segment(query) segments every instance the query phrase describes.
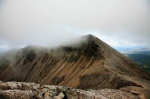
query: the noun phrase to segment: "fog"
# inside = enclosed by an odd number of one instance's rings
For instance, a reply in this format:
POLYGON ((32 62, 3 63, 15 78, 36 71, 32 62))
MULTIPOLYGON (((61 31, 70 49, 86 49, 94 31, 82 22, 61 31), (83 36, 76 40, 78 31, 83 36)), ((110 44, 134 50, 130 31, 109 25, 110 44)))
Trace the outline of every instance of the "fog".
POLYGON ((1 0, 0 3, 0 50, 6 50, 17 47, 22 47, 28 45, 55 46, 73 39, 79 36, 88 34, 92 34, 98 37, 110 45, 114 47, 118 47, 122 46, 126 47, 139 46, 144 46, 149 47, 150 43, 150 4, 149 0, 1 0))

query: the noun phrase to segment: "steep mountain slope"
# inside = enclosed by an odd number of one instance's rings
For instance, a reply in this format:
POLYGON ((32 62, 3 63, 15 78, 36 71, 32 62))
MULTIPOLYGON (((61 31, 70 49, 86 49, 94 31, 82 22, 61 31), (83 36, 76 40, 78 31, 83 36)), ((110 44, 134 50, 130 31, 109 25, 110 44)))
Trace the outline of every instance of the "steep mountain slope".
POLYGON ((0 80, 5 81, 15 81, 34 82, 42 84, 50 84, 67 86, 76 88, 85 89, 100 89, 107 88, 116 89, 120 89, 128 91, 132 91, 137 94, 141 92, 149 92, 150 86, 150 74, 148 73, 135 63, 123 55, 118 52, 102 41, 95 37, 91 35, 87 35, 80 38, 85 40, 78 44, 72 45, 66 45, 51 49, 45 48, 40 48, 32 46, 28 46, 18 51, 14 54, 9 54, 3 55, 3 59, 0 63, 0 80))

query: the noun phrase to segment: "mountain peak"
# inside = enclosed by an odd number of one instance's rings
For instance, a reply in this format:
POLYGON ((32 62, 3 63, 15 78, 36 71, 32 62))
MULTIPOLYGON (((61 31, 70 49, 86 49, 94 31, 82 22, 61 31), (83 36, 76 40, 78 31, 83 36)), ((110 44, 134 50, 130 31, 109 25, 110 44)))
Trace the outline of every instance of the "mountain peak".
POLYGON ((91 34, 86 34, 88 35, 84 35, 89 38, 95 37, 95 36, 91 34))
POLYGON ((150 91, 150 84, 149 82, 150 78, 150 74, 145 71, 139 66, 135 63, 120 53, 115 50, 111 47, 96 37, 90 34, 88 34, 76 40, 77 41, 81 43, 79 43, 75 44, 72 40, 73 44, 61 46, 57 48, 49 49, 48 48, 44 50, 38 51, 41 49, 36 48, 32 50, 32 48, 28 47, 27 46, 27 50, 23 50, 19 51, 24 55, 19 54, 18 56, 13 56, 13 62, 8 63, 7 60, 4 64, 0 64, 0 80, 7 81, 13 80, 18 81, 34 82, 42 84, 47 84, 60 85, 83 89, 101 89, 105 88, 118 89, 124 88, 131 89, 127 87, 136 87, 141 89, 139 90, 144 90, 144 88, 149 89, 150 91), (76 47, 75 48, 76 45, 80 45, 76 47), (37 50, 36 52, 34 51, 37 50))
POLYGON ((87 38, 87 41, 92 41, 97 37, 91 34, 87 34, 89 35, 84 35, 83 37, 87 38))

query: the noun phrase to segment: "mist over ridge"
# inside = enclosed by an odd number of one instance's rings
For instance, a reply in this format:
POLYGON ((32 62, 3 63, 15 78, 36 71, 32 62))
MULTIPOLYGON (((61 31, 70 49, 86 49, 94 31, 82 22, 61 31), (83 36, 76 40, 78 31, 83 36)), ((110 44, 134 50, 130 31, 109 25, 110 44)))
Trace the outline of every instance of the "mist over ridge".
POLYGON ((88 34, 93 34, 104 41, 110 45, 114 47, 126 47, 143 46, 148 47, 150 44, 149 40, 150 36, 149 34, 150 30, 150 2, 147 0, 113 0, 115 1, 107 0, 108 1, 102 0, 98 1, 86 0, 73 0, 71 1, 67 0, 63 1, 57 0, 59 1, 51 0, 53 1, 45 0, 44 1, 40 0, 35 1, 33 0, 23 0, 19 1, 7 0, 1 0, 0 15, 0 50, 4 51, 12 48, 21 47, 29 45, 53 46, 58 45, 63 42, 67 42, 70 39, 80 36, 88 34))

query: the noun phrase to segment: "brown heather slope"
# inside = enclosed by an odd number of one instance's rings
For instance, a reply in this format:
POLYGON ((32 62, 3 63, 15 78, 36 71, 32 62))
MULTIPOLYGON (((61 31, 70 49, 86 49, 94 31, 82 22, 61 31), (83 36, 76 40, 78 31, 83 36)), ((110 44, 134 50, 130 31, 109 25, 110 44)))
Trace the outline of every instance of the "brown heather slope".
POLYGON ((136 94, 138 94, 142 97, 148 97, 148 94, 150 94, 150 74, 141 68, 135 63, 124 56, 102 41, 95 37, 91 35, 87 35, 80 38, 86 40, 77 45, 69 45, 58 47, 53 49, 41 48, 37 48, 33 46, 28 46, 20 50, 15 51, 15 54, 10 52, 9 53, 5 53, 1 59, 0 65, 0 80, 5 81, 14 81, 33 82, 41 84, 47 84, 60 85, 72 87, 82 89, 101 89, 105 88, 116 89, 120 89, 126 91, 131 91, 136 94))

